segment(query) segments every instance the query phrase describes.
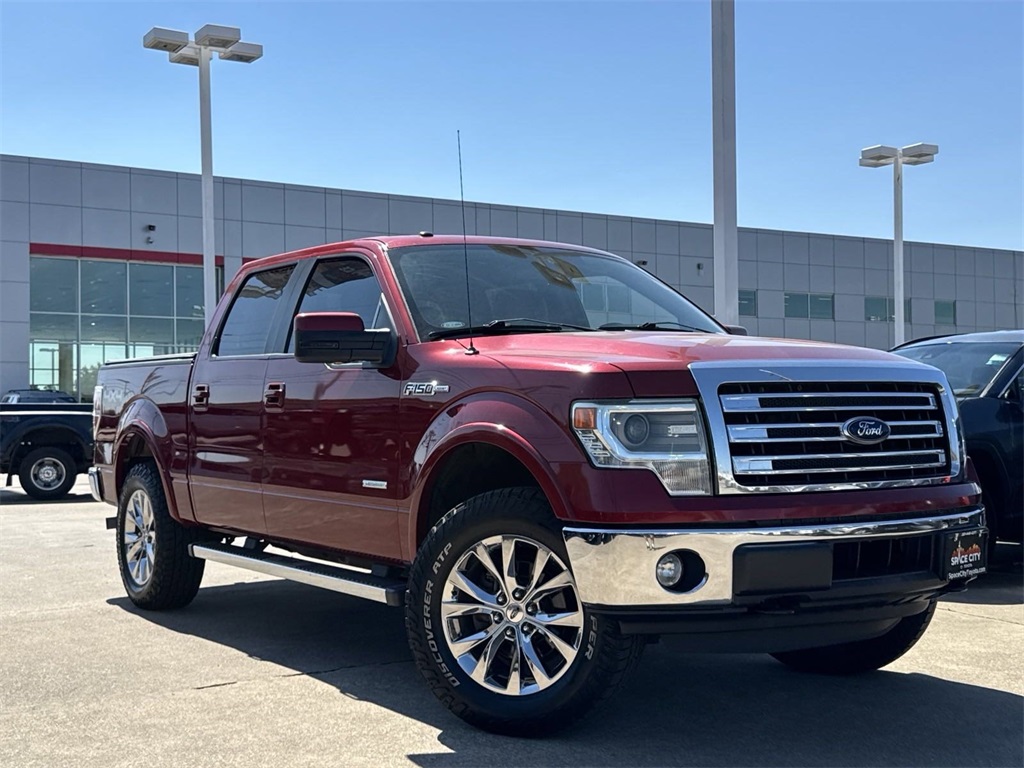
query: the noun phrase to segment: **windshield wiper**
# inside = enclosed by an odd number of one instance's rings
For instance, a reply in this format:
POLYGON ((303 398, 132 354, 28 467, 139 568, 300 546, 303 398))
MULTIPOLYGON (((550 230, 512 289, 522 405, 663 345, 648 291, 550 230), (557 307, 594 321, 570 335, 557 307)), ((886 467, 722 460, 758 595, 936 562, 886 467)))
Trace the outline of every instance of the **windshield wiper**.
POLYGON ((647 322, 639 324, 630 324, 614 322, 606 323, 599 326, 598 330, 681 330, 689 332, 707 333, 711 331, 680 323, 673 321, 661 321, 657 322, 647 322))
POLYGON ((511 318, 491 321, 483 325, 441 329, 432 331, 427 334, 427 339, 434 340, 467 335, 495 335, 503 333, 534 332, 534 331, 547 332, 569 330, 592 331, 596 329, 585 326, 526 318, 511 318))

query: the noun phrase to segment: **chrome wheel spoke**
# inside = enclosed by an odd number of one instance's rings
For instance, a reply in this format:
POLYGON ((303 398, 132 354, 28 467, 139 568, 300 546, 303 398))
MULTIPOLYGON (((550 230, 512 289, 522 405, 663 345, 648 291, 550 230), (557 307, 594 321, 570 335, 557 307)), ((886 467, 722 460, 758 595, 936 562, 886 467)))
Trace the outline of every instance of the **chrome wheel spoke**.
POLYGON ((470 550, 477 560, 488 572, 499 586, 504 591, 504 583, 502 575, 495 566, 491 557, 489 549, 485 542, 480 542, 470 550))
POLYGON ((492 626, 483 630, 461 638, 450 640, 449 645, 453 654, 457 657, 467 654, 483 642, 494 636, 498 626, 492 626))
POLYGON ((136 537, 135 541, 130 544, 126 550, 125 555, 127 559, 134 560, 138 558, 143 549, 142 540, 136 537))
POLYGON ((538 690, 543 690, 552 684, 553 680, 548 674, 542 662, 539 657, 530 637, 524 637, 521 642, 522 655, 526 662, 526 665, 534 678, 538 690))
POLYGON ((502 573, 506 592, 509 598, 518 587, 515 569, 516 571, 515 548, 516 540, 511 537, 503 537, 501 543, 501 551, 502 573))
POLYGON ((531 595, 536 588, 539 580, 550 559, 550 553, 547 549, 537 548, 532 572, 530 582, 526 590, 527 595, 531 595))
POLYGON ((496 656, 497 652, 505 638, 500 633, 491 638, 470 674, 473 679, 479 683, 485 684, 488 674, 496 656))
POLYGON ((568 643, 559 636, 542 625, 536 625, 536 632, 543 636, 567 661, 570 661, 576 656, 577 648, 568 643))
POLYGON ((561 613, 538 613, 532 617, 534 621, 542 625, 578 628, 582 628, 583 620, 581 612, 577 611, 570 611, 561 613))
POLYGON ((497 595, 488 592, 478 585, 473 582, 463 573, 456 568, 452 572, 449 578, 449 582, 470 597, 485 605, 496 609, 498 608, 497 595))
POLYGON ((521 660, 522 652, 520 643, 517 638, 512 652, 508 683, 506 687, 509 693, 516 695, 522 693, 521 664, 521 660))
POLYGON ((453 601, 443 601, 441 604, 441 614, 443 619, 454 619, 477 615, 490 616, 494 609, 486 606, 474 603, 464 603, 453 601))
POLYGON ((532 592, 527 595, 525 599, 528 601, 536 600, 546 595, 569 586, 574 586, 574 582, 570 573, 566 570, 562 570, 561 572, 550 578, 542 584, 534 588, 532 592))

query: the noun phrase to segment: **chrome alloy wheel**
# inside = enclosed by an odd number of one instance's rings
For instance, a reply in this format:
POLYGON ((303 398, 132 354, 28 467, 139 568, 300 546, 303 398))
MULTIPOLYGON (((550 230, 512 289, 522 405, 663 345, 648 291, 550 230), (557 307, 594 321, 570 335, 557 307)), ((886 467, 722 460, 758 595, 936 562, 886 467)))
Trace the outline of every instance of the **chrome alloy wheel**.
POLYGON ((152 577, 156 536, 153 511, 151 501, 147 493, 142 490, 136 490, 130 497, 126 506, 123 543, 126 568, 129 576, 135 587, 144 588, 152 577))
POLYGON ((61 462, 49 457, 45 457, 36 461, 30 468, 30 476, 33 484, 42 491, 51 491, 61 486, 66 477, 66 469, 61 462))
POLYGON ((448 648, 463 671, 487 690, 506 695, 521 696, 536 693, 553 685, 567 672, 578 653, 583 637, 583 609, 573 576, 561 559, 543 544, 522 536, 502 535, 487 538, 470 547, 457 562, 446 580, 440 607, 444 635, 448 648))

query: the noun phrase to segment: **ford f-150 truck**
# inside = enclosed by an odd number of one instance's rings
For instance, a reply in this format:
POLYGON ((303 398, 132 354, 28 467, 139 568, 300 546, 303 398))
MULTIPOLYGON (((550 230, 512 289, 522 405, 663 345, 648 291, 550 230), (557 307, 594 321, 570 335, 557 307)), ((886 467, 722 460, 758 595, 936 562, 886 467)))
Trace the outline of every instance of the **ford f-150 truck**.
POLYGON ((963 450, 955 400, 941 371, 885 352, 731 333, 669 286, 621 256, 581 247, 530 240, 421 235, 367 238, 265 258, 246 265, 232 281, 196 354, 111 363, 101 368, 95 406, 94 495, 116 506, 117 556, 130 600, 143 609, 181 608, 196 596, 207 559, 403 607, 413 658, 435 694, 453 713, 484 729, 513 734, 545 733, 572 721, 618 686, 652 637, 676 632, 692 650, 766 652, 797 670, 836 674, 876 670, 904 654, 926 630, 940 595, 963 586, 985 568, 987 531, 980 493, 963 450))

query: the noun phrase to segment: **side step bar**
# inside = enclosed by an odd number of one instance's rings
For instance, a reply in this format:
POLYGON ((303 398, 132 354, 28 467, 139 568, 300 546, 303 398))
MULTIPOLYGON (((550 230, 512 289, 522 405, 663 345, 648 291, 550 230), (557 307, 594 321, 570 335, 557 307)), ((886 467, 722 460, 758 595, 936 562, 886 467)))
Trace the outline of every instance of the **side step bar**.
POLYGON ((191 544, 189 548, 193 557, 221 563, 330 590, 396 607, 404 604, 406 585, 402 580, 382 577, 357 572, 341 567, 247 549, 225 544, 211 543, 207 544, 191 544))

